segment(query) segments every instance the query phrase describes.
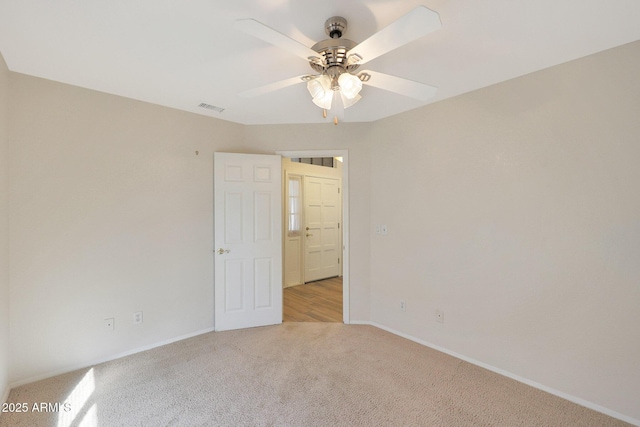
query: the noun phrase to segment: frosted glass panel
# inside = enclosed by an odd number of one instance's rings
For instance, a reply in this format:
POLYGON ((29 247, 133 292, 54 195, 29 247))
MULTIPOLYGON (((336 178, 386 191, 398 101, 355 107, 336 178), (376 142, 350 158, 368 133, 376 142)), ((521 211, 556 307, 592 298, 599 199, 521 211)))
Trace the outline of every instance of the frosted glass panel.
POLYGON ((290 176, 288 180, 288 232, 289 236, 296 236, 300 234, 301 226, 302 201, 301 186, 301 176, 290 176))

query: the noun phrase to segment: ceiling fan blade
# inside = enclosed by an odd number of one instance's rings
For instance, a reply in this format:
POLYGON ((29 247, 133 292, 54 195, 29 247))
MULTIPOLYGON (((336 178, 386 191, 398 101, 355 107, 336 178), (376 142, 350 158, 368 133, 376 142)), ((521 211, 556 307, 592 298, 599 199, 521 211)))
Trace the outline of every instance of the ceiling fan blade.
POLYGON ((307 81, 314 77, 306 75, 293 77, 256 88, 245 91, 238 94, 241 97, 246 98, 250 98, 262 95, 278 90, 291 86, 295 84, 302 83, 307 81))
POLYGON ((246 33, 289 52, 303 59, 308 61, 312 58, 319 58, 319 54, 301 43, 271 28, 260 22, 253 19, 241 19, 236 21, 236 28, 246 33))
POLYGON ((424 36, 429 33, 439 29, 442 25, 438 13, 429 9, 424 6, 419 6, 362 42, 350 50, 346 56, 355 55, 361 58, 358 63, 363 64, 376 58, 388 52, 424 36))
POLYGON ((382 73, 366 70, 357 75, 361 78, 364 84, 410 97, 423 101, 427 101, 434 97, 437 91, 436 87, 398 77, 389 75, 382 73))

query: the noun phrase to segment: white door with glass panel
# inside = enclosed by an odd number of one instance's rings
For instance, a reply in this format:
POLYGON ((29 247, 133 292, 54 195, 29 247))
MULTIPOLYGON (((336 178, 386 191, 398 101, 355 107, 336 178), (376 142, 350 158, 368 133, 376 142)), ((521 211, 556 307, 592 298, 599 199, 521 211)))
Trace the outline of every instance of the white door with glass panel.
POLYGON ((215 283, 214 287, 215 301, 215 330, 219 331, 282 323, 282 242, 281 157, 277 155, 257 155, 226 153, 214 153, 214 181, 215 283))
POLYGON ((303 245, 304 239, 302 231, 303 206, 302 201, 302 184, 303 176, 286 171, 285 176, 286 185, 285 190, 287 216, 285 225, 286 229, 286 233, 284 237, 284 288, 302 284, 304 281, 304 272, 302 263, 303 255, 303 245))
POLYGON ((304 214, 305 229, 303 231, 305 238, 305 274, 304 281, 308 282, 341 275, 341 251, 340 234, 341 206, 340 179, 313 177, 305 177, 303 196, 305 209, 304 214))

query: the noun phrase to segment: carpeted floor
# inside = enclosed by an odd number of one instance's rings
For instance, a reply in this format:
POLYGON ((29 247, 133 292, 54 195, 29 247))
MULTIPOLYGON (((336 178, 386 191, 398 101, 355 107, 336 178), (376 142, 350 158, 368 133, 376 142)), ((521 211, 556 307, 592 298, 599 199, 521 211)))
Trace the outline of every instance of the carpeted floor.
POLYGON ((436 351, 370 326, 323 323, 286 323, 279 326, 207 334, 78 371, 19 387, 11 391, 9 403, 27 403, 27 413, 3 413, 0 417, 0 426, 58 426, 321 426, 622 426, 627 424, 436 351), (60 404, 58 412, 38 412, 31 409, 42 402, 60 404))

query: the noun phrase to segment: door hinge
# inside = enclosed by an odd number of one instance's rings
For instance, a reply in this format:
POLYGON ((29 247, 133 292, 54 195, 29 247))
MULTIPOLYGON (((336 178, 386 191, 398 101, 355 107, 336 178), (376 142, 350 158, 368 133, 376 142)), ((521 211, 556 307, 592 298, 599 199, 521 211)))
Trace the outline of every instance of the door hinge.
POLYGON ((340 223, 338 223, 338 229, 340 229, 340 223))
POLYGON ((338 258, 338 264, 340 264, 340 258, 338 258))
POLYGON ((338 189, 338 194, 340 194, 340 189, 338 186, 337 191, 338 189))

